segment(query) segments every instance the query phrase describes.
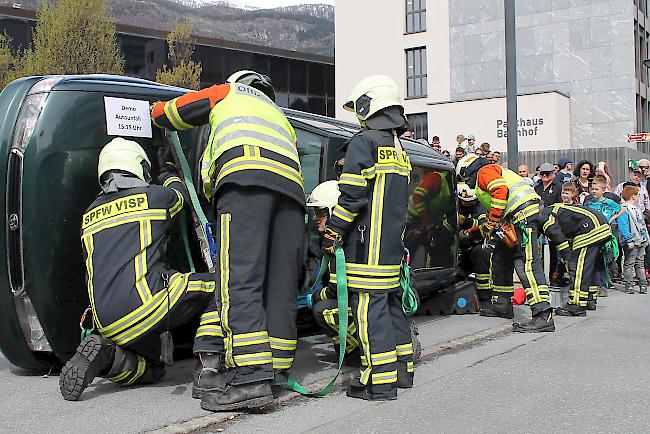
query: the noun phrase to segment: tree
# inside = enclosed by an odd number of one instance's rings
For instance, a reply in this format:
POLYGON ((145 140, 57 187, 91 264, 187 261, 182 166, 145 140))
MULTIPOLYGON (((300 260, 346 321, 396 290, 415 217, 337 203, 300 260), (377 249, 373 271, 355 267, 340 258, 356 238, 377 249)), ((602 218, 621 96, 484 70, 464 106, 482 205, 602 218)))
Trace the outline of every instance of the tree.
POLYGON ((25 54, 25 75, 54 74, 87 74, 91 73, 124 74, 124 60, 116 40, 115 25, 109 17, 105 0, 59 0, 55 6, 45 1, 37 12, 38 21, 34 32, 32 47, 25 54))
POLYGON ((12 81, 20 76, 23 68, 23 58, 20 52, 14 52, 12 45, 12 38, 4 33, 0 35, 0 90, 7 86, 12 81))
POLYGON ((169 47, 168 62, 171 67, 166 64, 156 72, 156 81, 160 83, 172 85, 195 90, 199 89, 200 83, 200 77, 202 70, 201 64, 191 60, 195 48, 191 34, 192 28, 192 23, 188 21, 177 23, 167 37, 168 49, 169 47))

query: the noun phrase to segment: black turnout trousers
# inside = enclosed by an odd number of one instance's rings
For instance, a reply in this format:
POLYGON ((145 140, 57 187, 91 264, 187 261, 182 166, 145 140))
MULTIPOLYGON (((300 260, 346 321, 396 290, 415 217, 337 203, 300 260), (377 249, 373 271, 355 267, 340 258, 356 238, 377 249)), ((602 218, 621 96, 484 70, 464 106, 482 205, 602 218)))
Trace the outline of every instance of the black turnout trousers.
POLYGON ((226 185, 221 188, 215 201, 215 216, 218 227, 217 238, 219 251, 216 296, 224 338, 226 367, 235 371, 229 384, 236 385, 269 380, 273 378, 274 371, 287 371, 292 365, 297 343, 296 314, 296 301, 303 257, 305 213, 304 208, 294 199, 273 190, 255 186, 226 185))

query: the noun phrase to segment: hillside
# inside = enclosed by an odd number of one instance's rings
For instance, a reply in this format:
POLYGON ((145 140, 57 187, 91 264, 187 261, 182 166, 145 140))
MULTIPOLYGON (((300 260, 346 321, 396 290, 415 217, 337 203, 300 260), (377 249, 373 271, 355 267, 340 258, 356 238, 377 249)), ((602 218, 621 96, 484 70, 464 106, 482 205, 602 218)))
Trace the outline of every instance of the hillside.
MULTIPOLYGON (((322 4, 310 5, 302 5, 272 9, 242 9, 225 2, 206 3, 183 0, 106 0, 117 23, 164 30, 170 30, 179 19, 189 19, 194 23, 194 34, 228 40, 329 56, 334 56, 334 6, 322 4)), ((23 9, 37 9, 42 0, 18 0, 23 9)), ((1 5, 10 6, 17 1, 0 0, 1 5)))

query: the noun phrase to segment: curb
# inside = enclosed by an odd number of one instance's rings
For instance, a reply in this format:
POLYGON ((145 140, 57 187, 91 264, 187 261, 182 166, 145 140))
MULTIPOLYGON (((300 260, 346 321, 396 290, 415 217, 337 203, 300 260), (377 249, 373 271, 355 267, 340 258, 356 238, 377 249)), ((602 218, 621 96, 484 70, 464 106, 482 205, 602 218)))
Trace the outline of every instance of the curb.
MULTIPOLYGON (((445 354, 468 349, 484 341, 494 339, 511 333, 513 324, 509 323, 457 338, 426 348, 422 348, 421 362, 433 360, 445 354)), ((215 429, 217 425, 226 422, 246 413, 240 412, 232 412, 228 413, 217 413, 166 426, 158 429, 144 431, 151 434, 180 434, 199 433, 214 429, 219 432, 224 430, 215 429)), ((273 405, 280 405, 300 397, 300 393, 290 392, 276 399, 273 405)), ((323 379, 305 386, 309 390, 319 390, 328 384, 331 379, 323 379)), ((341 388, 347 380, 343 377, 358 368, 346 368, 341 371, 342 380, 334 390, 341 388)))

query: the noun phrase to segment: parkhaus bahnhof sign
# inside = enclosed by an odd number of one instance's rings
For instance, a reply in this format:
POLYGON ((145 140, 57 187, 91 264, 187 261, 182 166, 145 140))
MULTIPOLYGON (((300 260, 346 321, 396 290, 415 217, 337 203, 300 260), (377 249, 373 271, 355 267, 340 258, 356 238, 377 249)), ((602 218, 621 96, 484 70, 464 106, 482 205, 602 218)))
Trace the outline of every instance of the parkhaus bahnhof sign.
MULTIPOLYGON (((428 106, 429 124, 429 137, 436 135, 440 137, 443 148, 453 151, 456 145, 456 135, 461 134, 466 135, 475 134, 477 145, 487 141, 494 150, 505 151, 507 147, 507 122, 506 97, 432 104, 428 106)), ((556 92, 543 93, 518 96, 518 107, 517 130, 519 140, 520 151, 547 149, 566 149, 570 147, 570 123, 569 98, 556 92)))
MULTIPOLYGON (((517 126, 518 136, 521 137, 536 136, 543 133, 540 129, 544 124, 544 118, 540 117, 541 118, 520 118, 517 122, 517 126)), ((501 119, 497 119, 496 124, 496 132, 497 138, 507 138, 507 121, 501 119)))

